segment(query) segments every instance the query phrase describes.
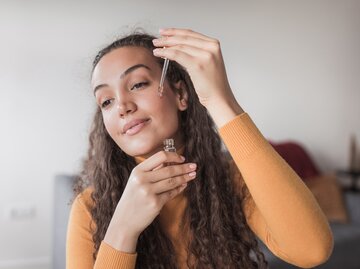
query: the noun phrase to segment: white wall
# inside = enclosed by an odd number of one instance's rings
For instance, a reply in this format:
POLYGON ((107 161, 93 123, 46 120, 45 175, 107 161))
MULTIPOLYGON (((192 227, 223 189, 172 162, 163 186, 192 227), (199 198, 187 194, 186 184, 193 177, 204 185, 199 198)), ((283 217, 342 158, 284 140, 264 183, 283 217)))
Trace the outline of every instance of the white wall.
POLYGON ((304 144, 322 170, 329 171, 347 166, 350 133, 355 133, 360 141, 360 1, 341 0, 335 1, 217 1, 213 4, 208 1, 142 1, 85 2, 71 1, 67 2, 0 1, 0 216, 0 266, 27 262, 50 267, 53 184, 54 175, 61 173, 73 173, 77 171, 87 146, 87 134, 94 105, 89 86, 89 75, 92 58, 99 49, 130 27, 139 25, 156 34, 158 28, 170 26, 191 28, 220 39, 231 85, 239 102, 250 115, 266 137, 275 141, 294 139, 304 144), (36 216, 33 220, 11 221, 4 218, 8 207, 20 203, 32 204, 36 209, 36 216))

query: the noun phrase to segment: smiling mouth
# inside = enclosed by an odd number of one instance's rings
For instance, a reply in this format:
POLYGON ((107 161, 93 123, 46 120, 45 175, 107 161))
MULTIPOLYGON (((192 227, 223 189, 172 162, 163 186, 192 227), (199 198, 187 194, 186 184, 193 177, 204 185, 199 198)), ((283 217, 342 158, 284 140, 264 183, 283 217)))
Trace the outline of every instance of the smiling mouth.
POLYGON ((135 125, 127 130, 124 134, 125 135, 134 135, 141 131, 147 124, 150 120, 149 118, 148 120, 147 120, 135 125))

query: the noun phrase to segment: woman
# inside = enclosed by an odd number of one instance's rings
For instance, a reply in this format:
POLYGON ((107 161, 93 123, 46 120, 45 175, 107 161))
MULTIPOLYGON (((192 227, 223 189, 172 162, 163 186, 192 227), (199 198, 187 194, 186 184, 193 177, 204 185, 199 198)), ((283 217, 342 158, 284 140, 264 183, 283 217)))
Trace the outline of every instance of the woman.
POLYGON ((326 261, 331 253, 333 245, 332 236, 327 220, 310 192, 299 177, 273 149, 235 99, 227 79, 219 42, 202 34, 189 30, 172 28, 160 30, 161 38, 139 33, 119 39, 99 52, 94 61, 91 82, 98 107, 90 136, 90 146, 87 159, 78 182, 77 195, 72 206, 69 222, 67 242, 67 269, 105 268, 266 268, 267 264, 258 246, 255 236, 262 240, 273 253, 285 261, 301 267, 310 268, 326 261), (163 97, 157 95, 164 57, 171 61, 164 86, 163 97), (162 142, 168 138, 173 138, 178 152, 164 152, 162 142), (222 140, 231 154, 230 161, 222 150, 222 140))

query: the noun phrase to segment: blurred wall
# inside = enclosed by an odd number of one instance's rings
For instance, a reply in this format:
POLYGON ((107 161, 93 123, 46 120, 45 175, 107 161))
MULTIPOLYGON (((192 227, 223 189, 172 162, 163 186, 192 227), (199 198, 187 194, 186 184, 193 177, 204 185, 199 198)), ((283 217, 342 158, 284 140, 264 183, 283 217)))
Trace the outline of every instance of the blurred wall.
POLYGON ((322 171, 330 171, 347 166, 350 134, 354 133, 360 141, 360 1, 341 0, 297 1, 206 1, 144 1, 60 1, 0 1, 0 10, 0 171, 0 268, 20 268, 20 265, 38 268, 50 268, 53 194, 53 178, 57 173, 77 173, 87 147, 87 136, 94 107, 94 103, 89 84, 91 62, 97 51, 120 34, 138 25, 157 35, 157 28, 170 26, 189 28, 220 39, 229 79, 238 101, 249 114, 266 137, 275 141, 290 139, 299 141, 304 144, 322 171), (12 220, 8 218, 12 208, 28 206, 35 210, 32 219, 12 220))

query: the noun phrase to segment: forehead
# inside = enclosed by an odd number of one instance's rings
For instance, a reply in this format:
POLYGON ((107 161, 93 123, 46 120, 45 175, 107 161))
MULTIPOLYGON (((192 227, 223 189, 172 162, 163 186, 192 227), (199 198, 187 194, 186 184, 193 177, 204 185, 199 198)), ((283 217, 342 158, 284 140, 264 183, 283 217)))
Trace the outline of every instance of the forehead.
POLYGON ((110 52, 103 56, 94 69, 92 76, 92 84, 106 80, 114 76, 119 76, 126 70, 130 67, 137 64, 144 64, 150 67, 150 69, 154 71, 158 68, 160 69, 155 57, 149 50, 141 47, 123 47, 114 50, 110 52))

